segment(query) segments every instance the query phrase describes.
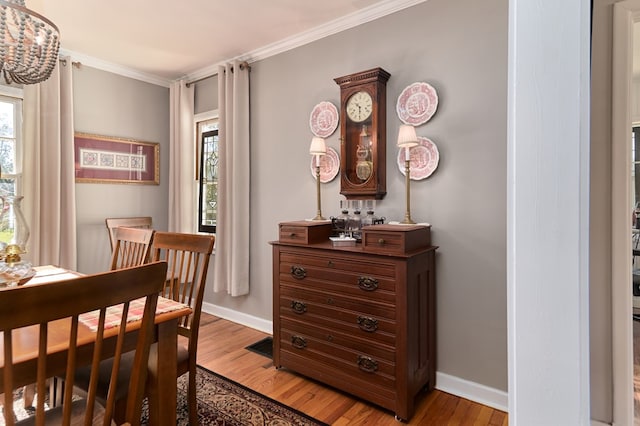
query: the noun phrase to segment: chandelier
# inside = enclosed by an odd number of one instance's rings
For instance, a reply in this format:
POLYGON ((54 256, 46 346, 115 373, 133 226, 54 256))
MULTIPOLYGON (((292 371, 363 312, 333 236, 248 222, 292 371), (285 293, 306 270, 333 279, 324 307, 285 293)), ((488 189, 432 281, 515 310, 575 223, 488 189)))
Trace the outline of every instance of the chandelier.
POLYGON ((51 21, 37 13, 26 8, 24 0, 0 0, 0 69, 6 83, 33 84, 48 80, 58 60, 59 42, 59 30, 51 21))

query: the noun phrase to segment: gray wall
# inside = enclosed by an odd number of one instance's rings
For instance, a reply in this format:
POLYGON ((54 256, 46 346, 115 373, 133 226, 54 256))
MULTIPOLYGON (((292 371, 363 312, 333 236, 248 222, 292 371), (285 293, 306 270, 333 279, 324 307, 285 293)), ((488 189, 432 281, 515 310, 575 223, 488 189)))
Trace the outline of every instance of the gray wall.
POLYGON ((169 89, 84 66, 73 70, 74 88, 74 131, 160 143, 160 185, 108 184, 78 183, 76 187, 78 248, 78 269, 86 274, 108 269, 110 254, 108 238, 104 222, 105 217, 142 216, 152 216, 155 229, 166 229, 168 218, 168 190, 169 102, 169 89))
MULTIPOLYGON (((380 66, 392 74, 387 86, 387 196, 378 203, 377 214, 392 220, 402 220, 404 213, 405 194, 404 177, 397 168, 395 142, 400 122, 395 112, 396 98, 406 86, 417 81, 427 81, 437 89, 439 97, 438 111, 428 123, 417 128, 418 135, 430 137, 440 150, 440 166, 429 179, 411 182, 412 215, 415 221, 432 223, 433 243, 439 246, 437 262, 438 371, 501 390, 507 391, 506 246, 507 0, 472 1, 431 0, 412 8, 252 64, 251 81, 251 174, 251 294, 245 297, 232 298, 222 294, 207 294, 208 302, 266 319, 272 316, 271 248, 267 242, 276 239, 279 222, 313 217, 315 213, 315 182, 310 172, 308 148, 312 136, 309 126, 309 115, 314 105, 321 101, 330 101, 339 106, 339 88, 332 78, 380 66)), ((321 187, 324 216, 339 215, 339 178, 321 187)), ((338 131, 326 141, 339 152, 338 131)), ((202 95, 198 90, 199 108, 206 109, 202 95)))
MULTIPOLYGON (((387 86, 387 194, 375 211, 389 220, 401 220, 404 214, 405 193, 404 178, 397 166, 395 140, 400 122, 395 112, 395 101, 402 90, 412 82, 427 81, 439 91, 439 109, 430 121, 417 129, 417 134, 434 140, 440 151, 440 166, 429 179, 411 182, 412 216, 416 221, 432 223, 433 243, 439 246, 437 264, 438 371, 500 390, 507 391, 506 235, 507 0, 431 0, 414 7, 252 64, 251 81, 251 204, 251 294, 236 299, 208 290, 206 302, 267 320, 272 318, 272 265, 270 241, 277 238, 278 222, 315 216, 315 182, 310 172, 308 149, 312 135, 308 123, 312 106, 324 100, 339 105, 339 89, 332 78, 380 66, 392 74, 387 86)), ((78 184, 79 269, 85 273, 103 269, 108 260, 108 244, 103 222, 107 216, 152 215, 157 229, 167 228, 167 193, 169 121, 169 90, 85 67, 74 72, 76 131, 161 142, 161 186, 78 184)), ((215 78, 196 84, 196 113, 217 108, 215 78)), ((327 216, 339 214, 339 178, 322 186, 323 213, 327 216)), ((328 145, 339 150, 338 131, 327 140, 328 145)))

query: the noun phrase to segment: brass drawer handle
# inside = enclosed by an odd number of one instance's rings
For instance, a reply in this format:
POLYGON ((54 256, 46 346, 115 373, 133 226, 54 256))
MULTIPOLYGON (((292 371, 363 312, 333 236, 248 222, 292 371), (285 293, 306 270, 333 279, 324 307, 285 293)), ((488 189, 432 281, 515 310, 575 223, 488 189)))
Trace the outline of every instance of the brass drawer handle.
POLYGON ((370 332, 375 332, 378 328, 378 320, 374 318, 368 317, 358 316, 357 321, 357 322, 359 326, 363 331, 370 332))
POLYGON ((378 370, 378 363, 373 359, 369 357, 361 355, 360 356, 359 354, 357 363, 359 368, 363 371, 368 373, 372 373, 378 370))
POLYGON ((385 239, 381 238, 379 239, 378 240, 378 245, 382 246, 383 245, 386 243, 385 239))
POLYGON ((378 280, 375 279, 370 277, 359 277, 358 280, 358 285, 362 290, 369 291, 373 291, 377 289, 378 287, 378 280))
POLYGON ((301 280, 305 278, 306 276, 306 270, 302 267, 297 266, 293 265, 292 267, 291 265, 291 275, 296 279, 301 280))
POLYGON ((296 233, 295 232, 291 232, 289 235, 290 238, 292 238, 296 236, 296 233))
POLYGON ((299 349, 305 349, 307 344, 306 341, 303 337, 295 335, 291 337, 292 347, 299 349))
POLYGON ((306 304, 302 302, 294 300, 292 300, 291 303, 291 309, 297 314, 302 314, 306 312, 306 304))

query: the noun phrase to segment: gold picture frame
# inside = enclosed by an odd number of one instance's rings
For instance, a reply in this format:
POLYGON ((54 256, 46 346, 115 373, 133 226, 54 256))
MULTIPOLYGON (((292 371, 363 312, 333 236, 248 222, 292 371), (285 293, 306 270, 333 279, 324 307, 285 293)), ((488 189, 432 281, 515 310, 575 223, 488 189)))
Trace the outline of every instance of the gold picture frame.
POLYGON ((75 132, 74 137, 75 181, 79 183, 114 183, 159 185, 160 181, 159 170, 159 144, 130 139, 75 132))

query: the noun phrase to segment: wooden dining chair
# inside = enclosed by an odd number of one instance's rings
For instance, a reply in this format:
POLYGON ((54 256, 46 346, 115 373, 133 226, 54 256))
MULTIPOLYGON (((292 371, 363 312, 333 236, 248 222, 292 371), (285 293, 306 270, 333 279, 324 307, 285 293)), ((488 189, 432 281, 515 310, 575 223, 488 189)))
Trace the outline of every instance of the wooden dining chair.
MULTIPOLYGON (((192 315, 183 318, 179 324, 178 354, 177 377, 189 372, 188 383, 188 403, 190 424, 198 424, 196 393, 196 357, 201 313, 210 257, 214 248, 215 236, 209 235, 163 232, 155 232, 150 258, 154 261, 166 261, 168 265, 167 277, 162 295, 188 305, 192 308, 192 315)), ((158 403, 157 382, 158 375, 162 373, 156 364, 157 358, 154 353, 157 349, 157 345, 152 345, 149 366, 148 393, 151 404, 158 403)))
POLYGON ((111 260, 110 269, 113 270, 142 265, 148 262, 153 237, 155 230, 148 228, 140 228, 118 227, 114 229, 114 245, 111 260))
MULTIPOLYGON (((198 425, 195 375, 196 377, 196 359, 198 334, 204 293, 210 257, 214 248, 215 237, 211 235, 204 235, 155 231, 150 256, 150 261, 166 261, 168 265, 165 283, 161 295, 192 307, 192 314, 181 319, 178 326, 177 377, 189 372, 188 389, 188 404, 190 424, 198 425)), ((157 344, 152 344, 150 352, 148 370, 147 391, 150 407, 160 403, 158 395, 158 375, 162 373, 157 366, 157 344)), ((124 355, 120 372, 124 377, 131 373, 131 364, 132 352, 124 355)), ((86 369, 78 372, 76 383, 82 388, 86 388, 86 369)), ((104 361, 101 366, 102 375, 111 370, 110 361, 104 361)), ((157 420, 153 418, 154 411, 150 410, 149 424, 157 424, 157 420)), ((116 392, 122 399, 126 394, 126 389, 121 388, 116 392)), ((104 397, 108 388, 102 386, 97 392, 104 397)))
POLYGON ((122 345, 125 340, 125 328, 137 331, 134 368, 126 384, 128 389, 124 424, 136 425, 140 423, 150 346, 153 339, 155 312, 159 291, 165 286, 167 262, 154 262, 146 265, 55 282, 22 286, 3 291, 0 300, 0 330, 3 334, 2 379, 6 407, 12 407, 12 390, 21 382, 21 374, 30 369, 36 369, 38 395, 46 395, 45 384, 47 377, 57 374, 65 374, 65 386, 61 404, 45 411, 45 398, 38 397, 34 416, 15 422, 12 411, 4 410, 5 425, 43 424, 112 424, 114 412, 119 363, 122 355, 122 345), (110 377, 111 387, 105 405, 96 401, 97 382, 100 360, 106 356, 114 356, 114 362, 110 377), (20 365, 20 353, 29 343, 21 339, 20 328, 30 326, 39 327, 39 341, 33 341, 33 353, 37 355, 37 362, 32 365, 20 365), (74 372, 78 366, 90 365, 92 373, 86 398, 73 398, 74 372), (127 327, 117 326, 132 319, 133 311, 128 316, 129 302, 144 297, 144 303, 140 320, 133 322, 127 327), (65 372, 51 370, 57 361, 66 359, 65 372))
POLYGON ((152 217, 144 216, 146 217, 129 217, 107 218, 105 220, 105 224, 108 232, 111 249, 113 251, 115 243, 114 233, 116 228, 120 227, 139 228, 147 229, 152 228, 152 217))

